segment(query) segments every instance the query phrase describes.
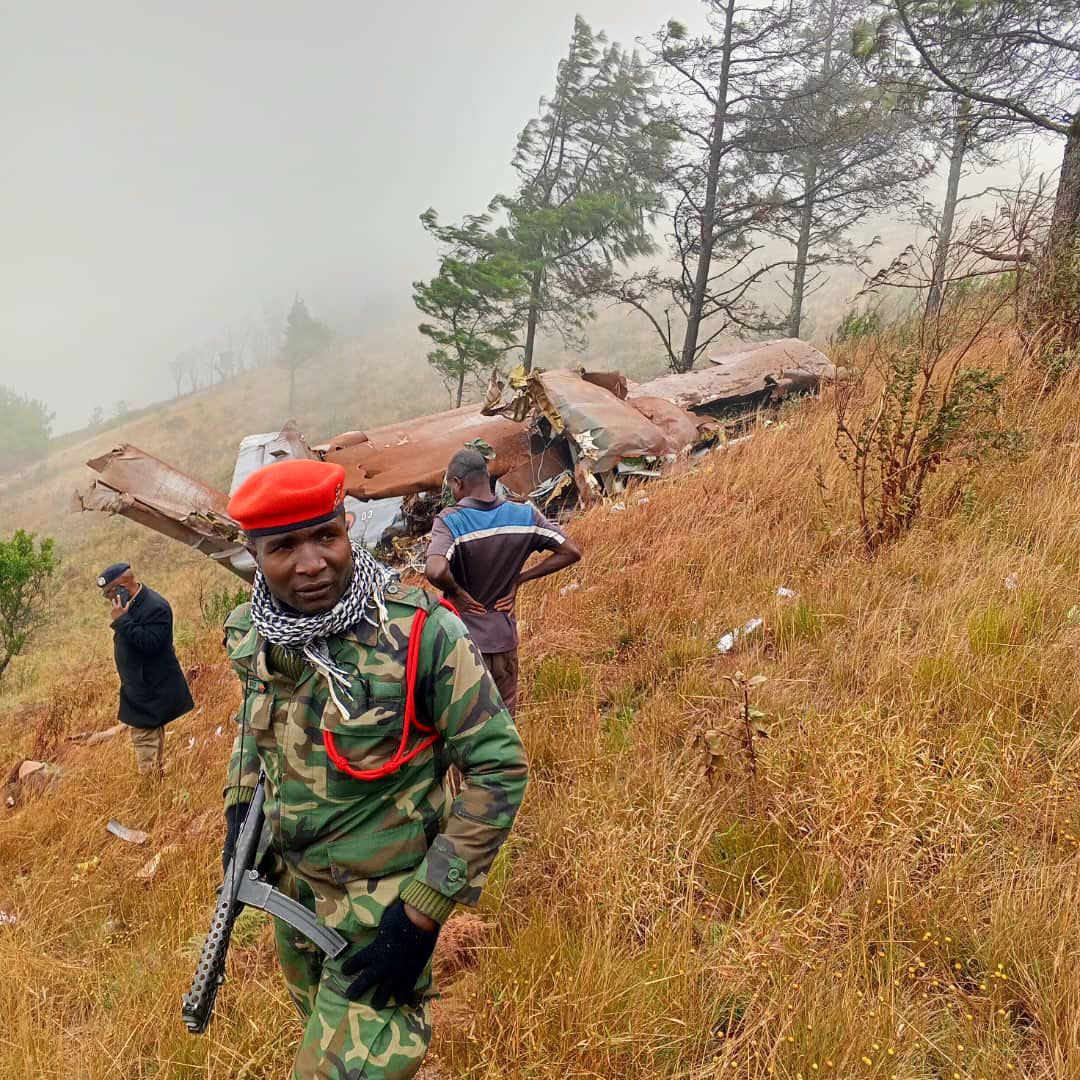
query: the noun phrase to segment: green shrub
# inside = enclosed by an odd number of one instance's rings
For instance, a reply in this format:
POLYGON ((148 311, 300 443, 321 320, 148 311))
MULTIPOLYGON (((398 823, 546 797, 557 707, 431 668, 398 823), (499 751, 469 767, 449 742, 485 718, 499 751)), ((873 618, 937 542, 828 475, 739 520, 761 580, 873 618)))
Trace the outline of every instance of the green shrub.
POLYGON ((220 627, 232 611, 238 606, 250 600, 250 588, 246 585, 240 585, 235 588, 222 587, 208 591, 200 591, 199 604, 204 624, 208 627, 220 627))

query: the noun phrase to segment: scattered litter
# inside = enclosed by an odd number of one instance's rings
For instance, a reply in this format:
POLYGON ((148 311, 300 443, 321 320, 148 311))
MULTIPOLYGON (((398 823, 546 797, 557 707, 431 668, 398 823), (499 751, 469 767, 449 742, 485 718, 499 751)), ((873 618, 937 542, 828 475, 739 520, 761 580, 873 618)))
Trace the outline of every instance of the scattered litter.
POLYGON ((107 831, 118 838, 126 842, 140 845, 146 843, 149 838, 148 834, 142 831, 132 829, 123 825, 114 819, 111 819, 106 826, 107 831))
POLYGON ((198 837, 207 833, 211 828, 217 824, 218 818, 218 811, 211 809, 204 812, 192 820, 185 831, 185 835, 189 837, 198 837))
POLYGON ((648 504, 650 500, 647 496, 641 495, 636 500, 637 505, 642 506, 648 504))
POLYGON ((9 809, 15 807, 25 793, 44 789, 53 781, 62 776, 62 769, 55 764, 26 758, 15 766, 5 779, 0 779, 5 788, 5 804, 9 809))
POLYGON ((743 626, 732 630, 722 636, 717 645, 718 650, 723 654, 730 653, 736 645, 763 625, 763 618, 755 617, 743 626))
POLYGON ((1066 614, 1066 621, 1071 624, 1080 622, 1080 605, 1073 605, 1066 614))
POLYGON ((94 745, 112 738, 121 733, 126 725, 119 723, 109 728, 94 732, 81 732, 68 737, 70 741, 87 746, 94 745))
POLYGON ((189 751, 195 747, 196 743, 196 739, 192 736, 193 737, 189 737, 188 743, 186 749, 189 751))
POLYGON ((776 596, 787 599, 792 599, 798 596, 796 591, 786 587, 782 586, 777 589, 776 596))
POLYGON ((162 858, 162 852, 159 851, 136 872, 135 877, 141 880, 149 880, 153 878, 156 873, 162 858))
POLYGON ((16 925, 19 921, 17 916, 13 913, 1 910, 0 911, 0 925, 16 925))
POLYGON ((176 850, 176 845, 167 845, 155 854, 136 872, 135 878, 142 880, 152 880, 159 868, 163 856, 176 850))
POLYGON ((1019 587, 1019 577, 1015 574, 1011 574, 1004 580, 1004 586, 1007 591, 1016 591, 1019 587))
POLYGON ((560 588, 559 593, 560 597, 564 597, 570 593, 580 589, 580 585, 578 582, 574 581, 560 588))
POLYGON ((25 760, 18 766, 17 779, 20 783, 31 777, 35 777, 45 780, 58 779, 62 774, 60 767, 48 762, 25 760))
POLYGON ((77 882, 85 875, 94 872, 98 867, 100 863, 100 858, 96 855, 87 860, 77 863, 75 869, 76 873, 72 877, 72 882, 77 882))
POLYGON ((614 503, 611 507, 611 512, 620 512, 625 511, 626 507, 625 503, 622 501, 614 503))
POLYGON ((220 737, 223 731, 223 725, 218 725, 214 731, 215 737, 220 737))

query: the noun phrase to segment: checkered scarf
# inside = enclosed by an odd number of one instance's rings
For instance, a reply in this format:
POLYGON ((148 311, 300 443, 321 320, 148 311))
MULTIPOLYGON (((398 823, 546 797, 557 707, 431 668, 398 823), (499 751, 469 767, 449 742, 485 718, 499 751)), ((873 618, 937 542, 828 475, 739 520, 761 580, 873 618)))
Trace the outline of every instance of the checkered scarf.
POLYGON ((352 542, 353 572, 346 590, 333 608, 321 614, 305 615, 284 610, 271 594, 261 571, 257 571, 252 593, 251 612, 255 628, 268 642, 299 652, 326 677, 331 687, 335 681, 346 689, 351 685, 348 674, 334 664, 330 657, 326 638, 343 633, 364 620, 377 627, 383 626, 387 615, 384 596, 385 587, 395 578, 394 572, 378 561, 359 543, 352 542))

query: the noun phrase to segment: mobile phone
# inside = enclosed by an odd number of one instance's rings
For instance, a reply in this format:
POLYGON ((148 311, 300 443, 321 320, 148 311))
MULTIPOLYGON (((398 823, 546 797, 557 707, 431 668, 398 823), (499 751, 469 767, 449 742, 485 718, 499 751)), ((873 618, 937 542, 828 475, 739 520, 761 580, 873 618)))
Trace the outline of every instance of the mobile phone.
POLYGON ((131 595, 129 591, 126 587, 121 586, 116 589, 116 595, 123 606, 127 606, 131 599, 131 595))

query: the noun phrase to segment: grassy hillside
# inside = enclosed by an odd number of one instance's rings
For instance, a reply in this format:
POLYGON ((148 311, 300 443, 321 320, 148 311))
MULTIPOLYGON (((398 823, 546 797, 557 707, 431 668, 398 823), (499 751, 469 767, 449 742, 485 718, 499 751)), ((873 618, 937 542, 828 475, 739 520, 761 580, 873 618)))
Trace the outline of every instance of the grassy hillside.
MULTIPOLYGON (((1080 683, 1074 673, 1080 638, 1080 422, 1076 382, 1035 398, 1018 349, 1006 342, 993 361, 1010 372, 1005 417, 1030 432, 1030 453, 971 476, 956 500, 942 477, 916 530, 871 565, 860 553, 847 481, 834 457, 829 400, 799 410, 699 468, 578 518, 570 529, 587 554, 567 594, 565 578, 529 587, 523 597, 524 675, 520 725, 532 759, 532 784, 514 836, 493 872, 481 912, 492 924, 471 963, 445 977, 429 1078, 809 1078, 826 1076, 916 1080, 1080 1077, 1080 683), (753 780, 734 741, 710 778, 701 733, 726 726, 737 714, 729 674, 767 675, 752 697, 768 727, 753 780), (729 657, 716 652, 719 635, 759 614, 765 627, 729 657), (819 464, 832 499, 823 502, 814 473, 819 464)), ((0 927, 0 1077, 276 1077, 284 1074, 300 1030, 277 974, 267 928, 254 917, 239 936, 209 1036, 187 1037, 178 1015, 219 873, 220 791, 237 692, 219 655, 220 631, 194 615, 203 560, 185 556, 160 581, 182 612, 181 654, 192 670, 198 712, 169 727, 167 779, 159 791, 139 790, 126 741, 61 751, 62 780, 0 819, 0 908, 19 921, 0 927), (151 833, 144 849, 105 834, 110 816, 151 833), (163 855, 152 881, 133 876, 155 851, 163 855)), ((62 731, 107 726, 115 712, 115 679, 101 660, 108 634, 101 606, 78 582, 68 555, 70 621, 29 658, 27 685, 0 698, 0 765, 32 752, 51 754, 62 731)), ((193 401, 177 408, 187 433, 224 440, 193 401)), ((150 428, 129 437, 153 449, 162 445, 150 428)), ((253 393, 242 431, 259 429, 253 393)), ((27 523, 44 510, 37 494, 25 504, 27 523)), ((151 538, 139 558, 167 551, 151 538)))

